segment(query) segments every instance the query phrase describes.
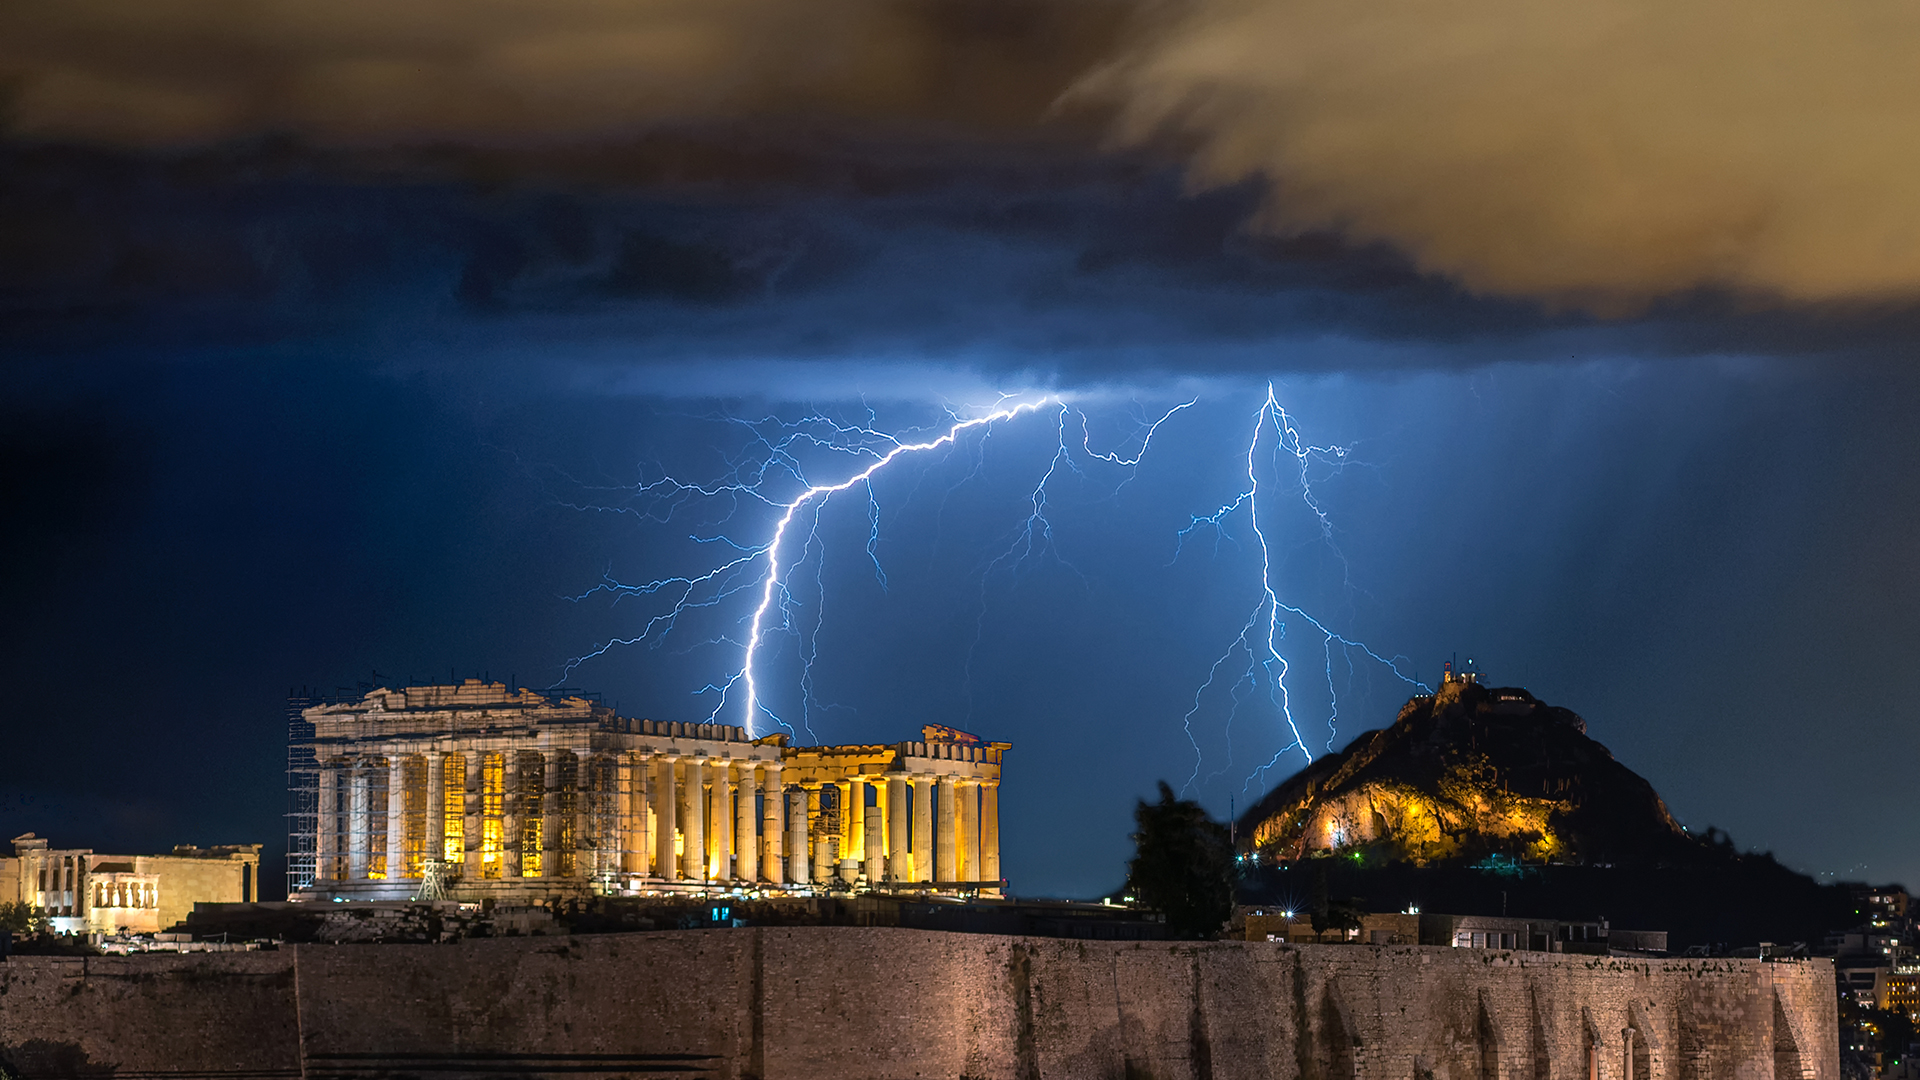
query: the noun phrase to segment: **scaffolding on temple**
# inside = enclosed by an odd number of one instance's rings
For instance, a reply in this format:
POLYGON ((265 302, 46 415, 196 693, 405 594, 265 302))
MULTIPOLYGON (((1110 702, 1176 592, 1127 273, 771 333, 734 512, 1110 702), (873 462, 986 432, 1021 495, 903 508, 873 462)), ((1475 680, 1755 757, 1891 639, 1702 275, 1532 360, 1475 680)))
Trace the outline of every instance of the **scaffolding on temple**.
POLYGON ((303 687, 289 691, 286 713, 287 727, 287 766, 288 803, 286 815, 288 834, 286 873, 288 894, 311 886, 319 877, 319 792, 320 768, 317 754, 315 725, 303 716, 304 710, 317 706, 356 701, 373 688, 374 683, 362 682, 355 689, 340 688, 330 695, 303 687))
POLYGON ((286 874, 288 894, 310 887, 318 876, 318 811, 319 769, 314 742, 316 726, 302 715, 304 709, 323 703, 303 690, 298 693, 290 692, 287 705, 287 762, 288 808, 286 813, 288 833, 286 874))
POLYGON ((288 890, 292 900, 409 900, 442 896, 466 902, 539 900, 561 895, 665 895, 706 891, 999 893, 997 784, 1006 743, 989 743, 951 729, 925 725, 921 740, 838 746, 791 747, 783 734, 753 740, 740 726, 627 718, 592 697, 467 679, 455 684, 290 692, 288 704, 288 890))

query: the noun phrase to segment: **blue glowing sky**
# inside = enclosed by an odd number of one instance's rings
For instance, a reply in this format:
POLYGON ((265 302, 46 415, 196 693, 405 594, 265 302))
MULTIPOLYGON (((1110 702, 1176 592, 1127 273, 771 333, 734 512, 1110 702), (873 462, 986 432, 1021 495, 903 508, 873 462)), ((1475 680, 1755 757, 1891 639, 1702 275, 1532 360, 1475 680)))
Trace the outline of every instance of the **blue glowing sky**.
MULTIPOLYGON (((939 31, 959 62, 984 40, 1065 41, 1009 62, 998 98, 957 86, 895 95, 814 86, 783 113, 753 99, 673 98, 663 113, 569 111, 565 77, 523 114, 330 112, 294 96, 239 110, 257 87, 186 74, 196 58, 291 56, 269 39, 195 37, 196 0, 169 0, 175 54, 133 63, 52 16, 0 49, 0 70, 28 73, 0 147, 0 453, 7 506, 0 828, 109 851, 257 840, 282 849, 282 707, 289 687, 481 675, 598 690, 630 716, 745 720, 742 696, 701 692, 737 675, 757 586, 688 613, 670 634, 623 647, 662 606, 594 587, 701 573, 768 537, 777 509, 749 499, 636 497, 646 482, 722 483, 765 459, 763 437, 815 418, 923 439, 1013 400, 1047 404, 894 462, 795 527, 782 551, 798 636, 770 634, 756 668, 767 715, 821 741, 899 741, 933 721, 1013 743, 1003 794, 1005 873, 1023 894, 1101 896, 1122 879, 1132 803, 1165 778, 1223 815, 1315 756, 1391 719, 1411 685, 1357 650, 1338 653, 1330 688, 1322 634, 1283 612, 1293 729, 1226 651, 1264 600, 1260 544, 1244 511, 1192 528, 1246 489, 1249 436, 1270 389, 1305 441, 1346 451, 1308 464, 1317 516, 1269 435, 1256 456, 1260 518, 1276 596, 1430 683, 1453 655, 1574 711, 1696 831, 1714 824, 1806 871, 1920 884, 1910 655, 1920 640, 1920 444, 1912 283, 1894 247, 1835 251, 1873 222, 1839 221, 1813 244, 1785 194, 1765 226, 1716 216, 1713 182, 1625 229, 1619 206, 1582 188, 1501 175, 1512 218, 1488 217, 1457 161, 1407 158, 1228 160, 1250 121, 1229 109, 1167 145, 1126 134, 1163 102, 1151 49, 1112 114, 1059 115, 1119 31, 1071 5, 939 31), (61 70, 179 91, 169 107, 96 114, 62 96, 61 70), (1540 223, 1539 206, 1588 209, 1607 228, 1540 223), (1434 184, 1354 186, 1359 168, 1434 184)), ((872 460, 797 446, 809 481, 835 484, 872 460)), ((1390 139, 1398 124, 1337 111, 1298 119, 1390 139)), ((763 491, 780 503, 800 489, 777 469, 763 491)))

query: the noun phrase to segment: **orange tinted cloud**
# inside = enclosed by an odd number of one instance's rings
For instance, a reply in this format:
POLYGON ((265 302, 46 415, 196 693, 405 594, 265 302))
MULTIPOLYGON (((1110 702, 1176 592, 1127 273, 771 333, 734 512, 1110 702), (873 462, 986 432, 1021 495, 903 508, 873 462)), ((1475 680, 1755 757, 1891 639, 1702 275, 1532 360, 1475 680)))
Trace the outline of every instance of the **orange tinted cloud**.
POLYGON ((17 0, 0 8, 0 77, 14 134, 138 145, 175 144, 281 130, 333 145, 558 143, 625 138, 670 125, 822 119, 887 135, 1017 134, 1090 103, 1117 115, 1109 145, 1175 146, 1196 186, 1263 180, 1271 193, 1254 228, 1281 234, 1336 231, 1360 243, 1386 242, 1475 291, 1627 313, 1655 298, 1704 288, 1797 302, 1911 300, 1920 288, 1920 3, 1898 0, 1198 0, 1141 9, 1134 0, 336 0, 17 0))
POLYGON ((807 116, 910 124, 1023 125, 1035 122, 1076 72, 1100 56, 1123 9, 1104 0, 1031 3, 1020 0, 555 0, 141 0, 18 0, 0 8, 0 71, 12 85, 10 123, 16 134, 143 144, 190 142, 279 130, 335 143, 601 138, 664 124, 807 116))
POLYGON ((1190 176, 1201 185, 1264 177, 1274 185, 1260 227, 1285 232, 1333 228, 1361 241, 1387 241, 1477 291, 1537 297, 1602 310, 1629 310, 1655 296, 1706 287, 1805 301, 1906 298, 1920 293, 1920 4, 1895 0, 1197 0, 1136 48, 1081 83, 1080 93, 1119 104, 1121 141, 1176 135, 1191 152, 1190 176))

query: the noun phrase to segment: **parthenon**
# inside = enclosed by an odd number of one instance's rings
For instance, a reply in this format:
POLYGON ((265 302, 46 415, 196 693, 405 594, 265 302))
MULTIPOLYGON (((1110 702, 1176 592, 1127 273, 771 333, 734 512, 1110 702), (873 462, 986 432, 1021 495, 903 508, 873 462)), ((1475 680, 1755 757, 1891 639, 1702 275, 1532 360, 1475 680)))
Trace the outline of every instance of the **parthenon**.
POLYGON ((803 892, 864 890, 999 894, 998 785, 1005 744, 935 725, 923 726, 920 740, 889 744, 797 747, 782 733, 755 739, 739 726, 630 719, 585 697, 551 695, 470 678, 459 685, 375 689, 358 700, 304 707, 293 727, 291 899, 409 899, 433 894, 475 899, 597 893, 612 895, 739 890, 803 892))

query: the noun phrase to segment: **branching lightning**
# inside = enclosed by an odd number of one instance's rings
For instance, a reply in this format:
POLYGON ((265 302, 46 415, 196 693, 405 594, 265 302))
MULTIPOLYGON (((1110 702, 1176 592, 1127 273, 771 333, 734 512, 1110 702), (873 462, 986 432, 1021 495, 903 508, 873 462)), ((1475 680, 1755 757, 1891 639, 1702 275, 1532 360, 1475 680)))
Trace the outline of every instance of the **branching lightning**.
MULTIPOLYGON (((761 581, 760 600, 751 617, 739 679, 745 683, 745 727, 752 733, 763 710, 754 662, 764 633, 767 615, 778 594, 785 594, 780 561, 781 546, 798 510, 818 500, 822 505, 834 494, 859 485, 869 485, 872 476, 904 454, 918 454, 952 445, 963 432, 1013 418, 1042 407, 1051 400, 1045 398, 991 411, 983 416, 955 422, 946 433, 928 442, 902 443, 887 436, 895 444, 868 466, 839 483, 809 486, 785 505, 768 543, 758 553, 764 554, 766 568, 761 581)), ((779 723, 777 716, 767 710, 767 717, 779 723)), ((724 705, 724 691, 721 704, 715 708, 715 716, 724 705)), ((875 550, 870 540, 869 552, 875 550)))
MULTIPOLYGON (((749 506, 763 507, 765 538, 745 544, 721 535, 693 535, 690 540, 719 549, 722 556, 702 570, 631 585, 611 575, 577 597, 650 598, 661 605, 632 636, 611 638, 565 664, 562 682, 581 664, 622 646, 660 647, 684 619, 697 612, 741 603, 745 613, 725 632, 685 646, 738 649, 739 667, 697 691, 713 695, 710 721, 731 712, 749 732, 792 727, 769 703, 763 659, 771 637, 784 633, 799 639, 799 722, 808 729, 819 705, 813 673, 826 614, 821 517, 834 496, 859 489, 866 501, 866 557, 883 592, 890 584, 881 558, 882 508, 875 478, 906 459, 927 457, 966 444, 982 455, 994 429, 1029 414, 1054 413, 1054 448, 1025 497, 1026 511, 976 567, 981 589, 973 645, 984 636, 992 583, 1048 561, 1086 578, 1056 547, 1050 490, 1066 476, 1085 481, 1092 466, 1125 472, 1108 497, 1127 487, 1171 420, 1197 403, 1190 399, 1159 414, 1138 416, 1135 435, 1114 449, 1095 449, 1088 415, 1060 397, 1005 398, 972 416, 949 412, 945 425, 915 433, 891 433, 879 427, 871 411, 858 423, 818 414, 795 419, 711 417, 746 433, 745 445, 728 461, 721 481, 694 483, 663 474, 626 489, 623 506, 573 504, 584 510, 614 510, 665 523, 695 504, 718 506, 722 522, 749 506), (812 480, 821 458, 850 462, 831 483, 812 480), (796 596, 793 575, 811 560, 814 573, 796 596)), ((1331 749, 1340 715, 1335 660, 1370 659, 1417 687, 1400 669, 1400 656, 1389 659, 1285 599, 1277 580, 1283 560, 1270 539, 1266 517, 1293 486, 1325 545, 1340 559, 1333 524, 1313 485, 1351 462, 1347 447, 1307 443, 1270 386, 1254 415, 1244 457, 1244 480, 1234 496, 1177 531, 1176 561, 1197 533, 1211 531, 1216 554, 1223 543, 1238 544, 1236 523, 1240 517, 1261 565, 1255 601, 1237 634, 1210 666, 1181 722, 1196 757, 1189 788, 1201 775, 1201 743, 1195 728, 1211 692, 1226 688, 1229 769, 1232 725, 1241 707, 1264 690, 1287 743, 1247 779, 1248 786, 1295 750, 1308 763, 1315 758, 1289 689, 1290 664, 1281 647, 1292 619, 1320 633, 1329 698, 1327 746, 1331 749)), ((970 648, 965 660, 969 702, 974 655, 970 648)), ((982 457, 961 484, 979 477, 982 457)))
POLYGON ((1134 469, 1145 457, 1160 426, 1177 413, 1196 404, 1197 399, 1191 399, 1174 407, 1146 426, 1138 449, 1130 459, 1117 450, 1097 451, 1091 448, 1090 424, 1085 414, 1060 401, 1057 411, 1055 451, 1028 497, 1030 512, 1014 530, 1006 545, 987 561, 980 572, 981 594, 973 638, 963 667, 969 717, 972 711, 973 664, 987 620, 989 590, 996 573, 1005 567, 1011 574, 1049 555, 1060 565, 1086 582, 1086 575, 1058 553, 1049 516, 1049 486, 1063 469, 1081 476, 1085 475, 1073 459, 1073 446, 1068 427, 1070 417, 1077 419, 1080 432, 1079 447, 1088 461, 1104 461, 1128 470, 1127 476, 1115 487, 1115 493, 1133 479, 1134 469))
POLYGON ((1305 621, 1321 634, 1329 701, 1327 749, 1331 750, 1338 733, 1339 695, 1334 671, 1335 653, 1357 649, 1410 685, 1425 691, 1426 687, 1400 672, 1401 657, 1385 658, 1363 643, 1334 632, 1300 607, 1284 602, 1276 589, 1274 552, 1260 521, 1260 449, 1268 431, 1273 433, 1271 452, 1276 467, 1284 454, 1294 458, 1300 498, 1316 520, 1321 539, 1345 567, 1347 562, 1335 543, 1332 521, 1314 492, 1313 466, 1317 461, 1337 471, 1349 461, 1350 449, 1335 445, 1316 446, 1306 442, 1278 400, 1271 382, 1255 415, 1245 457, 1245 487, 1208 515, 1195 515, 1179 533, 1175 559, 1196 530, 1212 530, 1217 541, 1227 538, 1226 521, 1244 508, 1249 531, 1260 555, 1260 596, 1237 635, 1213 663, 1181 722, 1195 753, 1194 769, 1183 790, 1197 783, 1203 762, 1200 745, 1192 726, 1206 696, 1230 661, 1244 654, 1246 663, 1229 686, 1228 731, 1242 701, 1240 686, 1257 689, 1264 680, 1269 699, 1291 739, 1248 776, 1244 791, 1289 753, 1297 750, 1308 764, 1315 757, 1294 716, 1287 676, 1291 666, 1278 645, 1287 632, 1283 612, 1305 621))
MULTIPOLYGON (((970 418, 956 418, 940 436, 911 442, 867 424, 846 425, 817 414, 800 421, 726 419, 746 429, 760 452, 758 459, 735 467, 727 480, 706 486, 665 477, 638 485, 634 492, 644 515, 666 521, 686 499, 756 500, 779 512, 766 542, 746 547, 722 537, 693 537, 703 543, 723 544, 739 554, 697 575, 667 577, 632 586, 609 578, 576 600, 605 592, 619 597, 667 595, 668 609, 651 617, 634 637, 611 639, 565 664, 562 681, 582 663, 617 647, 661 641, 687 612, 714 606, 742 592, 758 595, 742 639, 720 638, 703 644, 731 644, 743 650, 741 666, 722 682, 701 688, 718 696, 708 719, 717 720, 726 708, 736 684, 743 687, 742 722, 749 732, 758 731, 762 717, 791 731, 791 726, 765 706, 755 663, 777 607, 780 628, 792 632, 793 599, 786 576, 818 539, 819 515, 833 495, 859 487, 868 492, 870 529, 867 551, 883 589, 887 580, 878 556, 879 510, 871 479, 896 460, 953 446, 967 431, 982 429, 1058 402, 1048 397, 1007 405, 1005 397, 994 409, 970 418), (834 483, 811 483, 795 451, 801 445, 867 459, 866 465, 834 483), (783 562, 790 531, 803 515, 808 522, 801 557, 783 562), (768 492, 782 476, 800 485, 800 491, 783 499, 768 492)), ((812 702, 811 652, 803 663, 802 699, 812 702)))

